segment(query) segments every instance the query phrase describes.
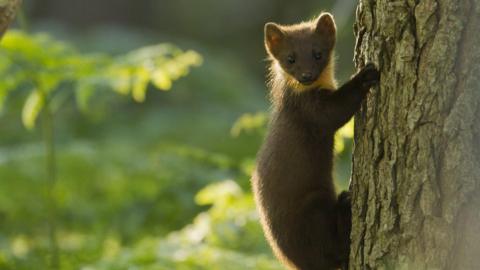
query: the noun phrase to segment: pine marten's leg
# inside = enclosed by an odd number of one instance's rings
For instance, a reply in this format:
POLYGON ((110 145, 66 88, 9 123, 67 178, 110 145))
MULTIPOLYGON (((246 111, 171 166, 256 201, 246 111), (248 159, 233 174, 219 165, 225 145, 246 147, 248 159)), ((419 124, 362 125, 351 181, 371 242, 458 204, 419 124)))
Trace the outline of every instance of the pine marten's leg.
POLYGON ((351 217, 351 206, 350 191, 343 191, 338 197, 336 208, 337 212, 337 234, 339 239, 338 243, 339 243, 338 251, 339 259, 339 263, 344 270, 348 269, 350 248, 351 217))
POLYGON ((326 112, 330 120, 331 129, 336 130, 348 122, 359 109, 362 101, 365 97, 371 87, 377 84, 381 75, 373 63, 369 63, 349 81, 335 91, 328 97, 328 101, 326 103, 328 107, 326 112))

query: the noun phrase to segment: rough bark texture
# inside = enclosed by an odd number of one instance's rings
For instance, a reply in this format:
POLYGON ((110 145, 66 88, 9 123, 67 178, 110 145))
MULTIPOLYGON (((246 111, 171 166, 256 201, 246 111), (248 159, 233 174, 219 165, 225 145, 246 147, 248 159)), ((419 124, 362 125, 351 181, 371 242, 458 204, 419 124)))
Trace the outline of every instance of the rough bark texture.
POLYGON ((369 61, 376 63, 382 72, 381 86, 374 89, 356 117, 354 160, 351 188, 353 195, 353 219, 350 269, 480 269, 480 0, 360 0, 357 13, 356 33, 357 37, 356 56, 355 60, 358 67, 369 61))
POLYGON ((0 38, 2 37, 11 22, 14 18, 17 11, 21 3, 21 0, 0 0, 0 38))

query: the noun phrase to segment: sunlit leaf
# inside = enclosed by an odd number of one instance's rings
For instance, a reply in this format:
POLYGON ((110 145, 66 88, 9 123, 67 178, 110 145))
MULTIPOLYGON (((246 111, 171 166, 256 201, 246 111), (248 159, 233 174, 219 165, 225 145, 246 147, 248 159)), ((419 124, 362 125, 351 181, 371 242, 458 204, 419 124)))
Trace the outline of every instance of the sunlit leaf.
POLYGON ((182 59, 185 63, 187 65, 199 66, 202 65, 203 61, 203 59, 201 55, 194 51, 188 50, 190 51, 185 52, 181 57, 182 59))
POLYGON ((334 149, 336 154, 342 153, 345 149, 345 146, 344 137, 343 137, 338 133, 336 134, 335 135, 335 142, 334 149))
POLYGON ((46 92, 49 92, 55 89, 58 85, 62 79, 59 75, 52 72, 39 72, 36 77, 37 79, 38 87, 42 89, 46 92))
POLYGON ((232 180, 228 180, 215 184, 213 184, 205 188, 198 193, 195 198, 196 202, 201 205, 206 205, 211 204, 219 200, 223 200, 233 196, 234 197, 239 196, 243 193, 237 183, 232 180))
POLYGON ((141 68, 136 73, 136 75, 133 81, 133 84, 132 95, 135 101, 139 102, 143 102, 145 100, 147 88, 149 80, 149 75, 147 71, 145 69, 141 68))
POLYGON ((112 80, 111 83, 114 91, 115 91, 123 95, 127 95, 130 91, 131 83, 131 74, 129 70, 124 68, 120 69, 115 69, 113 73, 113 76, 115 76, 115 80, 112 80))
POLYGON ((155 70, 152 75, 152 82, 154 85, 156 87, 161 90, 170 90, 172 86, 172 82, 171 79, 164 70, 160 69, 156 70, 155 70))
MULTIPOLYGON (((198 53, 191 51, 185 52, 170 44, 163 44, 144 47, 127 53, 123 55, 113 56, 105 54, 83 54, 78 52, 67 43, 58 41, 46 34, 36 34, 32 35, 19 31, 12 30, 7 33, 1 43, 0 50, 0 77, 5 78, 0 84, 0 106, 11 92, 19 89, 28 82, 29 86, 41 89, 47 100, 60 100, 71 95, 63 93, 69 90, 59 86, 74 86, 77 104, 81 111, 86 112, 88 108, 88 102, 96 93, 94 89, 99 88, 112 90, 118 94, 129 95, 137 102, 144 102, 150 81, 159 90, 171 90, 174 81, 188 74, 191 67, 201 65, 202 59, 198 53), (63 98, 55 98, 56 94, 63 98)), ((31 96, 27 103, 32 105, 36 101, 36 106, 30 105, 24 110, 23 117, 25 126, 33 129, 37 111, 41 109, 42 103, 31 96)))
POLYGON ((242 115, 234 124, 230 132, 233 137, 237 137, 243 132, 250 133, 255 130, 264 130, 266 127, 267 122, 268 124, 268 117, 266 113, 262 112, 257 112, 259 113, 251 114, 247 113, 247 114, 242 115))
POLYGON ((30 130, 34 128, 36 120, 43 107, 45 103, 44 97, 42 93, 41 92, 37 90, 33 90, 28 97, 23 107, 22 114, 22 121, 25 127, 30 130))
POLYGON ((344 138, 353 138, 354 132, 354 122, 353 117, 349 122, 340 129, 337 133, 344 138))

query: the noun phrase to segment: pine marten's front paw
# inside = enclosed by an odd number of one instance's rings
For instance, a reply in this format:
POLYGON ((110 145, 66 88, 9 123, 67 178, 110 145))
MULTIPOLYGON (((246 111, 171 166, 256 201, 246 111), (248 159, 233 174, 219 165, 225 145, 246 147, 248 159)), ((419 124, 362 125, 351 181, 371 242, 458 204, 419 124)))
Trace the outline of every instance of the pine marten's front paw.
POLYGON ((357 77, 362 87, 366 88, 370 88, 378 83, 380 79, 380 73, 376 67, 375 64, 371 63, 367 63, 365 67, 357 74, 357 77))

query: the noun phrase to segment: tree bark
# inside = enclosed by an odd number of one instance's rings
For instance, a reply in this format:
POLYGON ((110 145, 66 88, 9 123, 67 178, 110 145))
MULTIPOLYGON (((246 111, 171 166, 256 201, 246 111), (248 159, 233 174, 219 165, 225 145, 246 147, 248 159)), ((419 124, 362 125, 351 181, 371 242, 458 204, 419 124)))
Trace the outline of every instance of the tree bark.
POLYGON ((355 120, 355 143, 351 189, 353 194, 350 269, 480 269, 480 0, 359 0, 355 29, 357 40, 355 61, 358 68, 368 61, 378 64, 382 75, 380 87, 373 89, 355 120))
POLYGON ((0 0, 0 40, 3 35, 11 22, 14 18, 17 11, 21 4, 21 0, 0 0))

